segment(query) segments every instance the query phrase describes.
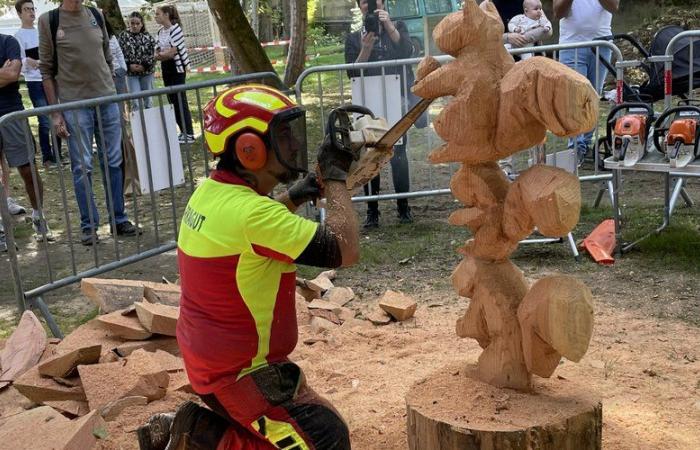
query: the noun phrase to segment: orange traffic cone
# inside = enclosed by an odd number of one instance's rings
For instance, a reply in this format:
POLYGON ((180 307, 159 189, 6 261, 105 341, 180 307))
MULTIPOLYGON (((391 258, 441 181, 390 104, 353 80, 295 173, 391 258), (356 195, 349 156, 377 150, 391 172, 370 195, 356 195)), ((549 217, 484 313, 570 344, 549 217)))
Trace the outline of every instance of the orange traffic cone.
POLYGON ((614 263, 614 259, 613 254, 616 246, 615 227, 613 219, 607 219, 597 226, 583 241, 583 246, 597 263, 606 265, 610 265, 614 263))

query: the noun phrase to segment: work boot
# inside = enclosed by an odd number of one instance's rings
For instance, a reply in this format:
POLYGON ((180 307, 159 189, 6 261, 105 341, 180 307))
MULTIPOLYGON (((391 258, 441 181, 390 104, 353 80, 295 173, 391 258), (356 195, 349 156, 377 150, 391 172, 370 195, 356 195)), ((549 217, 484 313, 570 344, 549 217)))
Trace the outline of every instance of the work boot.
POLYGON ((170 438, 166 450, 205 450, 216 449, 225 432, 230 425, 227 421, 209 409, 200 406, 195 403, 190 401, 181 405, 176 413, 170 429, 170 438))
POLYGON ((397 202, 397 207, 399 222, 401 224, 408 224, 413 223, 414 220, 412 215, 410 206, 408 205, 408 201, 405 199, 399 199, 397 202))
POLYGON ((365 221, 363 225, 365 229, 375 228, 379 228, 379 219, 380 213, 378 209, 368 209, 365 221))
POLYGON ((164 450, 169 442, 170 436, 170 429, 176 413, 162 413, 153 416, 142 426, 137 429, 137 434, 140 450, 164 450))

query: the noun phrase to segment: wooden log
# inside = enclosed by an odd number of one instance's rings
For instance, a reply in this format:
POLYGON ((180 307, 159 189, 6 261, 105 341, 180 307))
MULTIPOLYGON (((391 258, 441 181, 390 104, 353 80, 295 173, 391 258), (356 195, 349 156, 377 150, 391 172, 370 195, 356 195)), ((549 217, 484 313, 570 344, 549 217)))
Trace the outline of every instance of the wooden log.
POLYGON ((143 302, 135 302, 138 318, 144 328, 150 332, 170 336, 176 336, 176 326, 179 315, 179 307, 164 305, 155 303, 143 302))
POLYGON ((129 307, 132 303, 143 300, 144 288, 143 281, 137 280, 107 279, 95 278, 85 278, 81 280, 81 291, 85 295, 97 306, 102 314, 109 313, 129 307))
POLYGON ((571 380, 538 380, 534 393, 527 393, 501 389, 475 379, 473 366, 465 368, 460 364, 444 367, 412 387, 407 396, 407 435, 409 450, 457 450, 472 449, 489 450, 498 449, 521 450, 598 450, 602 448, 602 404, 599 398, 592 393, 589 386, 580 385, 571 380))
POLYGON ((27 310, 23 314, 17 327, 7 341, 0 355, 0 388, 4 387, 7 383, 14 380, 38 363, 46 347, 46 333, 43 327, 32 311, 27 310))
POLYGON ((46 401, 62 401, 67 400, 82 401, 86 400, 84 389, 80 386, 80 380, 75 378, 76 386, 69 386, 59 383, 52 378, 42 377, 39 373, 37 365, 26 372, 13 383, 14 388, 26 397, 36 403, 42 403, 46 401))
POLYGON ((145 340, 151 337, 152 333, 145 329, 136 315, 124 315, 125 310, 119 310, 96 317, 97 322, 103 326, 112 336, 129 340, 145 340))
POLYGON ((98 344, 96 345, 89 345, 72 351, 68 353, 56 355, 38 365, 38 370, 41 375, 49 377, 59 377, 64 378, 70 376, 76 369, 78 365, 85 364, 93 364, 99 361, 102 351, 102 346, 98 344))
POLYGON ((144 298, 151 303, 159 303, 174 306, 180 306, 181 289, 179 285, 173 284, 144 284, 144 298))
POLYGON ((557 368, 561 355, 576 363, 586 354, 592 335, 594 317, 591 290, 580 281, 572 277, 563 275, 555 275, 537 281, 526 295, 518 309, 518 317, 523 335, 523 348, 526 364, 531 372, 543 377, 549 377, 557 368))

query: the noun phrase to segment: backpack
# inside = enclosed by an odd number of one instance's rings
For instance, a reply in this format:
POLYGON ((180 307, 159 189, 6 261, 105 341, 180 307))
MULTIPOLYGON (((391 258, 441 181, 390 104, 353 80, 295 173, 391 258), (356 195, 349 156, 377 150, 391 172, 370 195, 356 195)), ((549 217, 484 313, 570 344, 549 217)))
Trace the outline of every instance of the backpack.
MULTIPOLYGON (((52 41, 54 58, 52 74, 55 77, 58 71, 58 64, 57 51, 56 36, 59 24, 59 8, 56 8, 49 11, 49 22, 52 41)), ((99 27, 104 30, 104 22, 102 17, 98 10, 91 6, 86 6, 90 11, 94 17, 99 27)))

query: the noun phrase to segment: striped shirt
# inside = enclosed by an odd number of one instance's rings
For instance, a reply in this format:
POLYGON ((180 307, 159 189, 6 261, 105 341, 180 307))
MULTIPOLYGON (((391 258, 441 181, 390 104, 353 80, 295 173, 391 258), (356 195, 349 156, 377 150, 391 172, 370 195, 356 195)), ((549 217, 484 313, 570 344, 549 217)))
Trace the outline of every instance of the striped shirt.
POLYGON ((183 73, 190 67, 190 61, 185 43, 184 34, 179 24, 175 24, 166 30, 163 26, 158 31, 158 51, 162 51, 174 47, 177 49, 173 59, 178 73, 183 73))

